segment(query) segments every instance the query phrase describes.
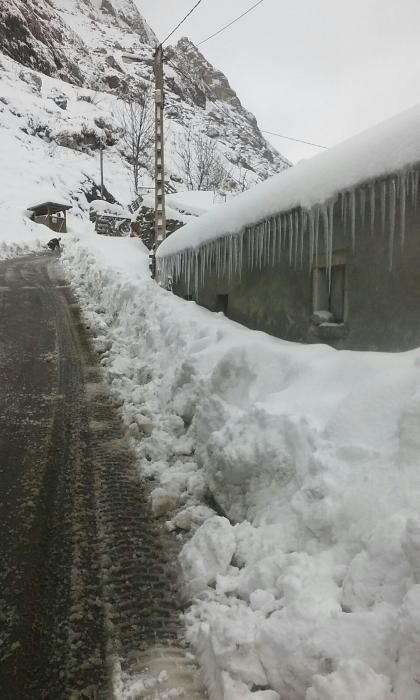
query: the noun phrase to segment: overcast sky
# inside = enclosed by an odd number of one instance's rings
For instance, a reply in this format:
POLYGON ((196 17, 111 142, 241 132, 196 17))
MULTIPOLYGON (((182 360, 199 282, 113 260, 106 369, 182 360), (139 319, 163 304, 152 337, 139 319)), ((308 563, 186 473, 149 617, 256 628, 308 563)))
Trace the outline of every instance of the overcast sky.
MULTIPOLYGON (((259 7, 234 26, 200 48, 206 58, 225 73, 244 105, 256 115, 261 128, 327 145, 332 145, 420 101, 420 0, 265 0, 259 7)), ((185 35, 197 43, 252 5, 257 0, 204 0, 171 41, 185 35)), ((140 10, 161 40, 194 4, 195 0, 136 0, 140 10)), ((318 153, 318 149, 299 145, 274 137, 268 137, 276 148, 294 162, 318 153)))

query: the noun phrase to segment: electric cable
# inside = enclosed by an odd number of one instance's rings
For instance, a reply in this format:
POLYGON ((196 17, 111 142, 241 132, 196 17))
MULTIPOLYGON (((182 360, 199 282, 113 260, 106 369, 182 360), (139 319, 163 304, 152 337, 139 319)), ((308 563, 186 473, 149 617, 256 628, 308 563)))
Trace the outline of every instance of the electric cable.
POLYGON ((328 147, 301 139, 283 135, 278 133, 262 129, 261 128, 261 132, 267 134, 271 134, 269 135, 275 136, 288 140, 304 144, 316 147, 321 149, 328 150, 328 147))
POLYGON ((263 0, 258 0, 258 2, 253 5, 240 15, 230 22, 222 27, 214 33, 203 40, 195 45, 199 47, 211 39, 217 36, 233 25, 248 14, 255 9, 265 1, 263 0))
MULTIPOLYGON (((193 82, 192 78, 185 73, 171 62, 167 61, 168 65, 169 65, 184 78, 189 81, 191 85, 200 89, 206 97, 210 101, 217 106, 220 111, 226 115, 229 119, 233 121, 233 117, 224 108, 221 104, 210 95, 205 92, 202 87, 195 82, 193 82)), ((261 133, 264 133, 280 137, 294 142, 301 143, 323 149, 328 151, 328 147, 301 139, 283 135, 278 133, 262 129, 260 129, 261 133)))
POLYGON ((163 45, 184 23, 200 4, 201 4, 202 0, 198 0, 196 3, 185 16, 179 23, 166 37, 160 44, 160 46, 164 46, 163 45))

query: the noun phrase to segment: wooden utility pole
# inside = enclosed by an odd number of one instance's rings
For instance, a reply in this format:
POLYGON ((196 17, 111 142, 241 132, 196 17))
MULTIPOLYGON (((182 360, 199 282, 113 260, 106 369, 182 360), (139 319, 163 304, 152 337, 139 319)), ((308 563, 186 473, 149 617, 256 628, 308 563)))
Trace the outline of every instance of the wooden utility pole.
POLYGON ((155 90, 155 243, 157 247, 166 237, 165 187, 164 145, 164 86, 163 63, 163 48, 160 44, 156 50, 154 58, 155 90))

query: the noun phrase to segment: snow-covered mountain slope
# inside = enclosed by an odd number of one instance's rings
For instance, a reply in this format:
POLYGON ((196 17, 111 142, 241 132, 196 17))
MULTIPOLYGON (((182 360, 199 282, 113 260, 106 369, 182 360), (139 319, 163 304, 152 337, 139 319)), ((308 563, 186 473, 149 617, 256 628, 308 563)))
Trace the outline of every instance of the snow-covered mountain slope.
MULTIPOLYGON (((74 85, 123 97, 129 93, 140 96, 151 86, 153 77, 153 55, 157 39, 132 0, 2 0, 0 7, 0 52, 23 66, 74 85), (142 60, 130 66, 122 62, 122 53, 134 53, 142 60)), ((290 164, 263 137, 253 116, 244 108, 224 75, 213 67, 189 40, 183 39, 174 47, 167 48, 167 62, 165 69, 167 94, 166 111, 168 130, 167 144, 170 152, 188 128, 211 139, 216 143, 225 169, 230 175, 227 189, 240 190, 244 181, 248 186, 281 170, 290 164)), ((183 179, 169 153, 168 172, 182 188, 183 179)))
POLYGON ((5 234, 12 229, 15 233, 15 239, 31 239, 39 236, 45 227, 34 227, 23 214, 28 207, 42 200, 70 201, 73 205, 69 219, 70 229, 77 225, 77 216, 87 219, 88 201, 97 198, 100 167, 98 147, 101 142, 108 144, 105 151, 105 185, 117 200, 125 204, 131 199, 129 168, 119 151, 114 113, 117 98, 108 94, 99 94, 26 69, 10 59, 1 56, 0 131, 0 150, 2 161, 0 172, 0 228, 5 234), (53 100, 59 94, 67 99, 67 109, 63 110, 53 100))

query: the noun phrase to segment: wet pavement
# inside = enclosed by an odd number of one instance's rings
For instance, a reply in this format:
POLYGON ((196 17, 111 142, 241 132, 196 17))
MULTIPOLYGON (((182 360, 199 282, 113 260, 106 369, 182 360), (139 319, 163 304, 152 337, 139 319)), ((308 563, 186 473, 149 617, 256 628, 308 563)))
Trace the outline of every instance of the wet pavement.
MULTIPOLYGON (((95 353, 71 291, 55 256, 41 255, 0 262, 0 696, 2 700, 65 700, 114 698, 115 676, 129 689, 129 679, 146 672, 155 656, 161 659, 159 669, 176 658, 179 675, 187 689, 184 698, 197 698, 181 640, 175 568, 159 526, 149 516, 146 496, 138 477, 118 413, 107 393, 95 353)), ((161 697, 150 690, 150 695, 131 694, 126 697, 161 697)))

